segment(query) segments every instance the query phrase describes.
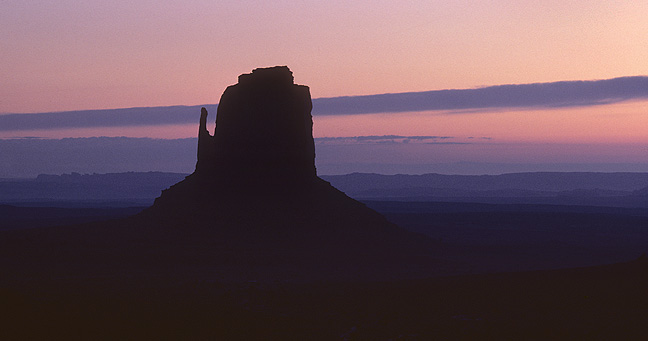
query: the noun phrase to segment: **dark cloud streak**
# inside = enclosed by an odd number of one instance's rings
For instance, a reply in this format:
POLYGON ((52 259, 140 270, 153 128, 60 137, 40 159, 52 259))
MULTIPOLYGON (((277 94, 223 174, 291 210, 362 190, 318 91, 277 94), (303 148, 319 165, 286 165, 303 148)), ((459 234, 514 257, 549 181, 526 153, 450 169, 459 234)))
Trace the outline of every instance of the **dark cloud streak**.
POLYGON ((391 135, 369 135, 367 136, 332 137, 325 137, 315 138, 315 143, 320 144, 368 144, 391 143, 413 143, 424 142, 433 143, 437 140, 455 139, 451 136, 413 136, 391 135), (434 142, 427 142, 432 141, 434 142))
MULTIPOLYGON (((171 106, 167 107, 148 107, 116 109, 74 111, 27 114, 16 114, 0 115, 0 131, 12 131, 40 129, 82 128, 95 127, 147 126, 154 125, 169 125, 189 123, 198 123, 201 106, 171 106)), ((202 105, 215 115, 217 105, 202 105)))
MULTIPOLYGON (((448 90, 325 98, 313 99, 313 115, 345 115, 379 113, 411 112, 432 110, 465 111, 473 112, 486 109, 501 108, 550 108, 600 105, 629 100, 648 99, 648 76, 637 76, 591 81, 566 81, 560 82, 493 86, 474 89, 448 90)), ((44 129, 162 125, 197 123, 200 115, 200 106, 172 106, 170 107, 156 107, 77 111, 29 114, 10 114, 0 115, 0 131, 12 131, 44 129)), ((205 105, 214 119, 217 105, 205 105)))
POLYGON ((321 98, 314 100, 314 114, 325 115, 336 115, 424 111, 429 110, 454 110, 504 108, 551 108, 577 106, 587 106, 614 103, 627 100, 648 98, 648 76, 637 76, 591 81, 567 81, 559 82, 493 86, 474 89, 446 90, 347 97, 321 98))

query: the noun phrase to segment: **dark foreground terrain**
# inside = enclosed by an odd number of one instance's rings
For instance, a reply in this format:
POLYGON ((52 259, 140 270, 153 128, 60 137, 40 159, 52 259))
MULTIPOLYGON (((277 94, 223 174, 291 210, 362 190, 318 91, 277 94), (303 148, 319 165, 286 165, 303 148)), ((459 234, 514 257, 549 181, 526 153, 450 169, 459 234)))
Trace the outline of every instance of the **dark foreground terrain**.
MULTIPOLYGON (((424 279, 377 282, 262 282, 228 283, 182 278, 141 276, 136 279, 95 277, 45 277, 17 282, 5 277, 0 283, 0 339, 26 338, 127 339, 156 338, 294 339, 644 339, 648 328, 648 259, 639 256, 648 248, 648 214, 645 210, 593 207, 381 202, 366 203, 403 228, 426 234, 439 242, 439 257, 456 266, 456 275, 424 279)), ((119 218, 138 208, 99 210, 86 208, 68 209, 58 208, 47 211, 66 221, 95 214, 93 219, 119 218)), ((3 213, 12 212, 13 221, 25 228, 40 208, 23 207, 18 210, 5 207, 3 213)))
MULTIPOLYGON (((381 201, 363 201, 366 205, 382 214, 392 222, 408 230, 426 235, 438 244, 435 257, 452 261, 456 270, 454 274, 540 270, 601 265, 617 263, 635 259, 648 250, 648 209, 636 208, 552 205, 461 203, 381 201)), ((0 205, 0 230, 26 229, 59 226, 123 218, 141 212, 145 207, 131 207, 129 201, 122 202, 94 203, 97 207, 87 207, 78 202, 60 201, 52 203, 20 203, 28 206, 0 205), (40 207, 51 204, 58 207, 40 207)))
POLYGON ((644 339, 648 328, 648 261, 641 259, 627 263, 581 269, 491 274, 378 283, 334 283, 268 284, 248 283, 235 285, 219 283, 191 282, 170 286, 165 285, 164 280, 152 278, 147 281, 113 283, 101 278, 85 279, 69 283, 54 280, 0 291, 3 317, 0 338, 97 339, 150 339, 154 338, 193 339, 365 339, 369 340, 410 339, 644 339))

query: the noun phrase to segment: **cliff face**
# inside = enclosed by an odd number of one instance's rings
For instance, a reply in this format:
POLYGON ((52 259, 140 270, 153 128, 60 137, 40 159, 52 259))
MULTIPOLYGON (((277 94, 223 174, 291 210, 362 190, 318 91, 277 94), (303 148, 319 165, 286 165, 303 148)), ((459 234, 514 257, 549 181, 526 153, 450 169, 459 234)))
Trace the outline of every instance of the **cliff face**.
POLYGON ((196 174, 218 178, 226 178, 230 181, 255 181, 260 178, 270 182, 280 181, 285 185, 296 180, 312 179, 316 176, 314 144, 312 134, 311 99, 308 86, 294 84, 292 73, 286 66, 256 69, 252 73, 239 76, 238 84, 230 86, 224 92, 219 103, 214 137, 210 136, 206 127, 206 109, 202 112, 199 139, 199 153, 196 174))
POLYGON ((350 199, 316 176, 315 150, 312 132, 311 99, 308 86, 294 84, 292 72, 285 66, 255 69, 250 73, 239 76, 237 84, 229 86, 223 93, 218 107, 214 135, 210 134, 207 127, 208 113, 205 107, 201 110, 198 147, 198 158, 195 172, 183 181, 164 191, 149 212, 156 211, 152 216, 183 216, 188 211, 195 211, 196 206, 206 206, 209 211, 219 210, 226 205, 237 210, 255 201, 260 207, 278 202, 288 202, 308 198, 324 197, 332 192, 342 196, 344 201, 350 199))

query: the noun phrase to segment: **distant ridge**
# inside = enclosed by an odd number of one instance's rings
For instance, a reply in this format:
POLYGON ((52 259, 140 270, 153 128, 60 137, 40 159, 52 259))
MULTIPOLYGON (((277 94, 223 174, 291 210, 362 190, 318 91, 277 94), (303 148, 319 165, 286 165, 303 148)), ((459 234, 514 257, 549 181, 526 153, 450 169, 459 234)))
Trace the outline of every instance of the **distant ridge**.
POLYGON ((183 179, 189 174, 157 172, 128 172, 124 173, 88 174, 75 173, 56 175, 42 174, 35 178, 27 179, 0 179, 0 202, 16 203, 25 202, 51 202, 54 206, 56 201, 70 201, 96 203, 110 201, 134 201, 142 205, 150 205, 162 190, 183 179))
POLYGON ((386 175, 357 173, 338 176, 324 176, 325 179, 355 198, 365 200, 434 201, 490 203, 497 204, 547 204, 648 208, 648 201, 641 199, 648 184, 648 173, 575 173, 541 172, 539 173, 514 173, 498 175, 482 175, 478 176, 429 174, 417 175, 386 175))
MULTIPOLYGON (((535 172, 472 176, 436 174, 432 173, 419 175, 386 175, 367 173, 355 173, 343 175, 325 175, 321 177, 353 198, 371 200, 460 201, 467 202, 471 201, 494 203, 519 203, 522 198, 528 203, 551 204, 582 204, 587 205, 635 207, 648 205, 635 197, 645 195, 648 185, 648 173, 535 172), (516 199, 506 201, 502 198, 516 199)), ((0 202, 13 203, 42 201, 51 203, 69 201, 113 201, 135 200, 141 204, 152 204, 154 199, 160 195, 161 191, 182 180, 189 174, 183 173, 148 172, 126 172, 128 173, 41 175, 30 179, 0 179, 0 202)))
POLYGON ((366 190, 382 190, 424 188, 453 188, 467 190, 494 190, 511 189, 541 191, 554 191, 592 190, 597 189, 615 191, 632 191, 648 186, 648 173, 632 173, 628 172, 610 173, 586 172, 532 172, 528 173, 510 173, 499 175, 448 175, 431 173, 419 175, 385 175, 369 173, 355 173, 344 175, 338 175, 322 176, 327 180, 332 182, 339 188, 352 195, 357 195, 366 190))

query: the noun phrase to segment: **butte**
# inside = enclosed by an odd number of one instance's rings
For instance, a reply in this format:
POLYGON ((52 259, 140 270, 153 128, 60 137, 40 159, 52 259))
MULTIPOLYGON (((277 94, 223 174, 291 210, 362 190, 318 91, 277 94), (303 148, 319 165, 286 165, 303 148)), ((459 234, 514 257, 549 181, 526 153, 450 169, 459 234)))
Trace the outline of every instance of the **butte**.
POLYGON ((294 84, 292 72, 285 66, 258 69, 238 77, 238 83, 227 88, 219 101, 213 137, 207 130, 207 112, 203 107, 200 119, 197 162, 195 172, 163 192, 150 208, 131 218, 101 223, 18 232, 5 243, 5 257, 4 268, 9 267, 26 276, 43 275, 85 277, 137 278, 146 276, 217 281, 241 281, 366 280, 428 277, 441 271, 434 259, 436 244, 424 236, 407 231, 391 223, 378 213, 346 195, 317 176, 311 114, 312 104, 308 86, 294 84))

